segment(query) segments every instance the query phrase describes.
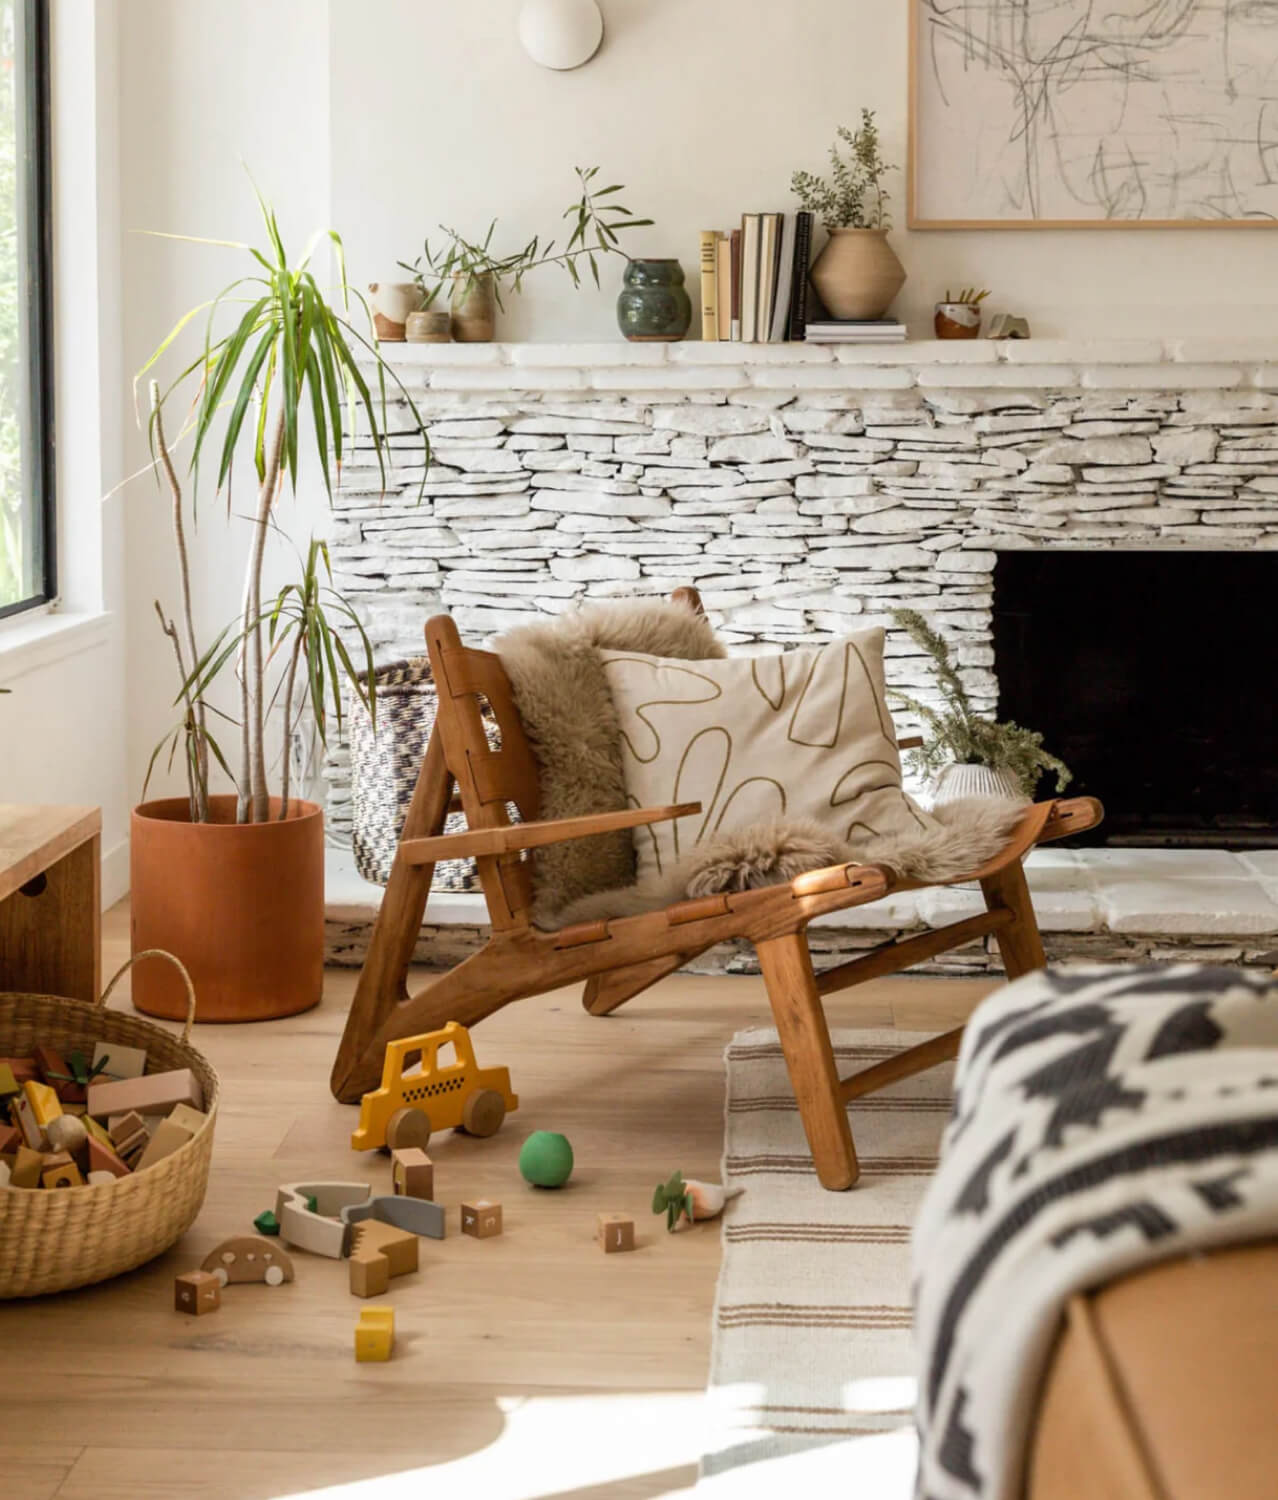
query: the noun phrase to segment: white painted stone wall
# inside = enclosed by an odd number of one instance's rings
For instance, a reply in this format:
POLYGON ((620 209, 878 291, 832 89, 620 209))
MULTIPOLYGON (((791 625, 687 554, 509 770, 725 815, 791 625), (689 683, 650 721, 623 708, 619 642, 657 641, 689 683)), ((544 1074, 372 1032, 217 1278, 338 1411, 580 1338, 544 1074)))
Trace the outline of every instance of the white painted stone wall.
MULTIPOLYGON (((909 343, 895 348, 717 344, 400 346, 386 351, 430 426, 434 459, 419 499, 424 458, 418 441, 406 435, 384 493, 368 449, 357 449, 338 499, 332 549, 337 581, 356 603, 382 663, 422 652, 422 623, 431 612, 449 611, 470 639, 591 599, 653 594, 694 583, 722 634, 740 651, 815 642, 887 619, 886 611, 903 605, 924 610, 951 640, 978 707, 996 705, 991 637, 992 569, 1000 549, 1054 547, 1278 548, 1278 353, 1271 341, 1195 339, 1166 344, 1147 340, 909 343)), ((900 634, 888 637, 890 684, 912 690, 931 682, 926 666, 900 634)), ((339 749, 330 765, 330 823, 339 833, 349 826, 348 775, 339 749)), ((402 402, 390 415, 401 430, 410 420, 402 402)))

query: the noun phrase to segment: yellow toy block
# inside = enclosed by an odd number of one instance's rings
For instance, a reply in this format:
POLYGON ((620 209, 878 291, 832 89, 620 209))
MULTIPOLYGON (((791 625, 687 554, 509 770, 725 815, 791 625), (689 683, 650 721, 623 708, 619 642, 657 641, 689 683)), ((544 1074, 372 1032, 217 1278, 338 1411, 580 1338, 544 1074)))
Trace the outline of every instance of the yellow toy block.
POLYGON ((42 1129, 46 1128, 49 1122, 62 1114, 62 1107, 54 1088, 37 1080, 29 1079, 23 1085, 25 1096, 37 1123, 42 1129))
POLYGON ((394 1308, 388 1305, 377 1305, 362 1308, 355 1330, 355 1357, 357 1362, 371 1362, 386 1361, 390 1359, 394 1342, 394 1308))

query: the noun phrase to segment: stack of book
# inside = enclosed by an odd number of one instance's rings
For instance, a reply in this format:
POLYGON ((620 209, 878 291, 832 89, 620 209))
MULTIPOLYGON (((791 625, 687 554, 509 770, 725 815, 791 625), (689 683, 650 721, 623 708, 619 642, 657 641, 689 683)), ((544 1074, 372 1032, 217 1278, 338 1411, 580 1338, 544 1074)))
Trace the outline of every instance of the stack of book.
POLYGON ((788 215, 777 213, 745 213, 740 228, 727 232, 704 230, 700 237, 702 339, 771 342, 804 339, 808 307, 808 274, 812 235, 812 214, 805 212, 788 215))
POLYGON ((808 323, 804 333, 805 341, 817 343, 888 343, 903 342, 906 337, 906 325, 891 319, 866 320, 856 319, 825 319, 808 323))

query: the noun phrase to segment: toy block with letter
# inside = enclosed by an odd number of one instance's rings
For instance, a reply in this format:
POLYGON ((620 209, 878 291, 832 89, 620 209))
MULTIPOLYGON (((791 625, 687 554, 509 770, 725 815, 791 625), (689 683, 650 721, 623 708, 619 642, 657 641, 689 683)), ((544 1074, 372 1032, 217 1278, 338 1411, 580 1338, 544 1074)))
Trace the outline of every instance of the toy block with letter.
POLYGON ((175 1310, 197 1316, 217 1310, 221 1302, 221 1281, 217 1275, 208 1271, 198 1270, 178 1275, 174 1281, 175 1301, 175 1310))
POLYGON ((461 1228, 463 1233, 478 1238, 494 1237, 501 1234, 503 1229, 501 1204, 482 1199, 472 1204, 462 1203, 461 1208, 461 1228))
POLYGON ((607 1253, 632 1251, 635 1247, 633 1218, 618 1214, 598 1214, 596 1224, 596 1235, 601 1248, 607 1253))

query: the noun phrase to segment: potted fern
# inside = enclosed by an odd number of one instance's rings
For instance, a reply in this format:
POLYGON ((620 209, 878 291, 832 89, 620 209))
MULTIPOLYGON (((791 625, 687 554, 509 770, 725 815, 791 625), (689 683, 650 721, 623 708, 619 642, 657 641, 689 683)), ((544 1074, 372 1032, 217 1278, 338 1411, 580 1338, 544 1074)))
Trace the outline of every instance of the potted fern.
POLYGON ((804 208, 820 220, 830 237, 811 267, 810 278, 828 312, 837 319, 873 320, 882 318, 907 277, 886 236, 891 227, 884 177, 896 168, 883 160, 874 112, 863 108, 857 131, 841 125, 830 151, 831 176, 827 179, 799 170, 792 175, 791 187, 804 208))
MULTIPOLYGON (((289 260, 273 212, 260 197, 265 247, 235 245, 248 263, 227 287, 182 317, 139 373, 139 382, 172 358, 183 339, 193 344, 166 389, 150 377, 149 436, 155 473, 168 486, 181 599, 177 612, 155 607, 175 660, 175 725, 153 755, 147 778, 164 754, 185 768, 186 796, 144 801, 132 813, 131 854, 133 949, 162 948, 180 957, 194 979, 201 1020, 249 1020, 290 1014, 318 1003, 323 983, 323 809, 295 795, 290 782, 292 740, 304 716, 322 741, 331 716, 341 723, 343 681, 363 697, 372 681, 372 649, 351 607, 332 585, 325 544, 312 541, 295 580, 268 599, 263 582, 268 545, 280 541, 275 512, 285 486, 295 491, 305 462, 331 498, 356 421, 365 427, 383 479, 390 454, 384 413, 387 375, 405 399, 424 443, 426 436, 414 403, 378 354, 367 305, 348 288, 339 236, 316 236, 300 260, 289 260), (190 436, 191 521, 202 475, 211 472, 227 508, 236 458, 246 453, 252 460, 251 540, 238 617, 207 640, 196 627, 188 548, 219 533, 188 531, 187 506, 165 419, 170 407, 183 414, 185 428, 172 424, 174 446, 190 436), (311 253, 322 238, 332 244, 338 280, 330 301, 311 268, 311 253), (228 716, 213 702, 213 684, 233 671, 237 712, 228 716), (221 745, 229 726, 240 742, 234 768, 221 745), (234 792, 214 792, 212 777, 219 767, 234 792)), ((134 978, 133 1001, 149 1015, 184 1016, 186 997, 161 966, 143 966, 134 978)))
POLYGON ((918 717, 923 728, 923 746, 906 754, 910 769, 931 783, 937 805, 971 796, 1030 798, 1043 772, 1055 774, 1057 792, 1063 791, 1073 775, 1061 760, 1044 749, 1041 735, 1011 722, 1001 722, 976 715, 944 638, 917 611, 895 610, 892 618, 931 659, 943 707, 939 710, 911 695, 890 689, 891 698, 918 717))

